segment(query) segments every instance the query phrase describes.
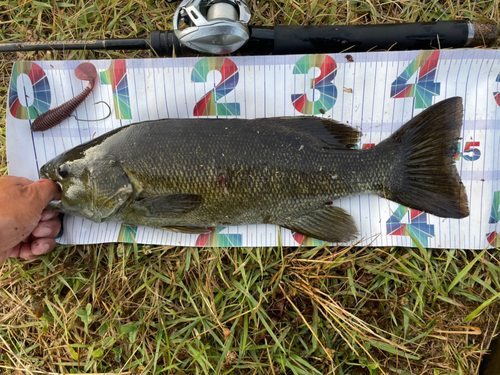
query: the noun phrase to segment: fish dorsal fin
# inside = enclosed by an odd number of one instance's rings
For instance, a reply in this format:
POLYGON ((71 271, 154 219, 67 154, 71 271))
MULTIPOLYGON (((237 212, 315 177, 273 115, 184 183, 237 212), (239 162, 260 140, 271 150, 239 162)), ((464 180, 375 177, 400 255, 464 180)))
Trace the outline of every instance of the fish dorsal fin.
POLYGON ((345 242, 355 239, 358 234, 358 230, 354 218, 341 208, 336 206, 324 205, 324 206, 312 212, 290 220, 284 223, 280 223, 280 225, 298 233, 314 238, 329 242, 345 242))
POLYGON ((355 128, 330 119, 311 116, 288 117, 285 126, 287 126, 294 129, 312 134, 319 138, 324 144, 323 148, 330 149, 342 149, 349 148, 349 146, 359 143, 361 133, 355 128))

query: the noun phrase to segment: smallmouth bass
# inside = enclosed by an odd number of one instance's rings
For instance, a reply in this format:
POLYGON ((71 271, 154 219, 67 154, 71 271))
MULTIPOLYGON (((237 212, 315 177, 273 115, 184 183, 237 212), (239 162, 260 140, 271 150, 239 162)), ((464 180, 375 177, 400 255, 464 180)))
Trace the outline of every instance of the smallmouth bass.
POLYGON ((332 204, 335 199, 356 194, 374 193, 403 205, 441 217, 463 218, 469 215, 467 196, 454 162, 454 156, 462 125, 463 110, 461 97, 454 97, 440 102, 422 112, 373 148, 358 151, 348 146, 358 143, 360 134, 356 129, 331 120, 315 117, 270 118, 250 120, 234 119, 171 119, 142 122, 116 129, 67 151, 48 162, 40 169, 41 178, 50 178, 62 187, 62 199, 50 203, 49 208, 98 222, 112 221, 190 233, 209 233, 211 227, 246 224, 275 224, 305 235, 329 242, 344 242, 356 238, 358 231, 354 219, 344 210, 332 204))

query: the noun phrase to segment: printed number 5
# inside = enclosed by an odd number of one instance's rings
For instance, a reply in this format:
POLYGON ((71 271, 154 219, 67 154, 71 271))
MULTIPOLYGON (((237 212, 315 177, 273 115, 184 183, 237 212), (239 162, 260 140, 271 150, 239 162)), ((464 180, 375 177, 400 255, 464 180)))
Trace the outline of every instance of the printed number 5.
POLYGON ((240 116, 240 103, 219 103, 221 99, 234 90, 239 80, 239 73, 238 68, 232 60, 224 57, 211 57, 209 58, 204 58, 195 64, 191 76, 191 81, 196 83, 201 82, 207 82, 208 75, 210 71, 215 70, 220 72, 222 77, 220 82, 214 88, 204 95, 202 99, 195 105, 193 112, 194 116, 240 116))

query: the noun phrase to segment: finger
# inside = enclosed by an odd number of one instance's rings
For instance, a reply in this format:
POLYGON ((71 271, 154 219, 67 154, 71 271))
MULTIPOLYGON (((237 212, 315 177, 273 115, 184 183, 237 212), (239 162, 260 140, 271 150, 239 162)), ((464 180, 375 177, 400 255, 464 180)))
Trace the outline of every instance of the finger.
POLYGON ((43 179, 35 182, 31 184, 27 187, 31 192, 32 196, 38 198, 32 203, 39 205, 41 211, 45 208, 50 201, 60 199, 61 195, 60 189, 58 185, 52 181, 47 179, 43 179))
POLYGON ((47 209, 43 211, 42 212, 41 219, 39 220, 43 221, 47 221, 58 217, 59 213, 58 212, 47 209))
POLYGON ((43 238, 37 240, 31 244, 31 253, 36 256, 43 255, 48 253, 52 250, 53 250, 56 244, 55 239, 51 238, 43 238))
POLYGON ((32 240, 32 236, 31 234, 29 235, 23 239, 22 240, 21 242, 24 243, 30 242, 31 244, 32 240))
POLYGON ((0 253, 0 264, 2 264, 6 259, 11 257, 14 258, 18 258, 20 253, 21 245, 19 244, 13 248, 2 253, 0 253))
POLYGON ((45 221, 41 221, 33 231, 32 236, 40 238, 44 238, 55 237, 59 232, 61 228, 61 223, 58 217, 50 220, 45 221))
POLYGON ((23 177, 11 176, 6 175, 8 176, 4 176, 0 177, 4 180, 7 181, 16 185, 20 185, 22 186, 31 184, 33 181, 23 177))
POLYGON ((33 254, 32 249, 32 244, 30 243, 22 243, 21 246, 20 250, 19 257, 26 260, 31 260, 36 258, 38 256, 35 254, 33 254))

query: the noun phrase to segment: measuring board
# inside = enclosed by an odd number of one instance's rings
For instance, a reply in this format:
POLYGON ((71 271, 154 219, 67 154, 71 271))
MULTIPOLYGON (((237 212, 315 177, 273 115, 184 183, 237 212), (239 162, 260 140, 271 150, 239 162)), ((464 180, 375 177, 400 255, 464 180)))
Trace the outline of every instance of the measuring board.
MULTIPOLYGON (((9 174, 37 180, 41 165, 64 151, 118 127, 147 120, 201 117, 214 118, 255 118, 312 115, 334 119, 359 128, 363 133, 359 148, 373 147, 421 111, 435 103, 449 97, 462 96, 464 105, 464 126, 455 159, 469 198, 470 216, 461 220, 439 218, 372 195, 351 196, 333 202, 354 216, 360 231, 360 245, 387 246, 413 246, 476 249, 500 245, 500 51, 479 49, 452 50, 248 57, 215 57, 163 59, 91 60, 100 75, 100 80, 88 98, 74 113, 78 119, 98 119, 105 116, 108 109, 97 101, 109 102, 113 114, 104 121, 92 122, 78 121, 72 117, 44 133, 31 133, 30 124, 38 115, 75 97, 88 85, 74 76, 74 70, 83 61, 52 61, 18 62, 14 64, 10 83, 7 116, 7 151, 9 174)), ((57 241, 63 244, 85 244, 122 241, 155 244, 193 246, 276 246, 321 245, 320 241, 271 225, 232 226, 215 228, 210 235, 193 235, 111 223, 98 224, 65 214, 63 235, 57 241)))

